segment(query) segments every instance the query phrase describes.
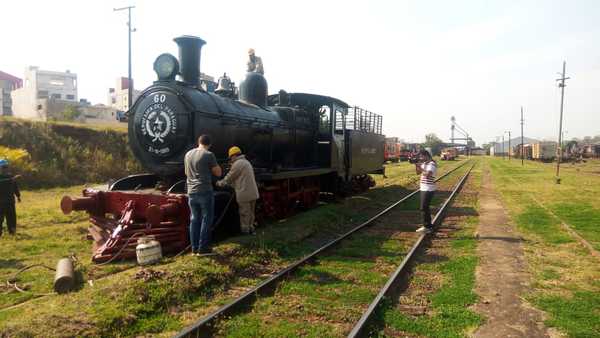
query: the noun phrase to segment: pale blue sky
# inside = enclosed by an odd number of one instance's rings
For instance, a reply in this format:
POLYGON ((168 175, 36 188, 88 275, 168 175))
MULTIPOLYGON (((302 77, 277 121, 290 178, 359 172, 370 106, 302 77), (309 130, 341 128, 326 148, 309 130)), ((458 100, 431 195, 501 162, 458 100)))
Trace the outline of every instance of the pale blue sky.
POLYGON ((243 75, 247 48, 254 47, 265 63, 265 72, 272 93, 282 89, 330 95, 384 115, 384 133, 411 141, 422 141, 425 133, 432 132, 447 140, 450 134, 450 116, 455 115, 461 126, 468 130, 480 145, 508 130, 518 134, 520 105, 525 107, 526 135, 535 138, 556 138, 558 126, 559 91, 554 82, 563 60, 567 59, 567 73, 572 77, 566 90, 565 129, 569 138, 600 134, 600 1, 244 1, 114 1, 4 1, 2 7, 3 27, 12 33, 3 36, 0 69, 21 77, 26 66, 35 65, 51 70, 71 70, 79 75, 80 97, 105 104, 107 88, 113 86, 116 77, 126 74, 126 12, 114 13, 111 8, 135 3, 134 17, 134 76, 137 87, 145 87, 155 80, 151 62, 162 52, 178 53, 172 38, 184 34, 200 36, 208 42, 202 53, 202 71, 217 77, 226 71, 238 84, 243 75))

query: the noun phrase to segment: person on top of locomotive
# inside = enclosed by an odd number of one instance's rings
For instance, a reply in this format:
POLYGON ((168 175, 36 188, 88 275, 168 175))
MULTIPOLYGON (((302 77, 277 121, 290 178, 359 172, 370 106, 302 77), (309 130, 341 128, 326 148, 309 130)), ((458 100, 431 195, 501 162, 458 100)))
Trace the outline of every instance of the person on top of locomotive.
POLYGON ((212 176, 220 177, 222 174, 222 169, 218 164, 215 155, 209 150, 211 146, 211 138, 207 135, 201 135, 198 139, 198 147, 190 150, 186 153, 184 160, 184 166, 186 177, 188 200, 190 211, 190 241, 193 255, 206 254, 211 252, 211 231, 214 215, 214 197, 212 181, 212 176))
POLYGON ((15 196, 18 202, 21 202, 21 197, 19 189, 14 176, 8 173, 9 163, 7 159, 0 159, 0 237, 2 233, 4 219, 6 219, 8 231, 13 236, 16 232, 16 219, 15 196))
POLYGON ((262 60, 261 58, 255 55, 255 52, 253 48, 248 49, 249 60, 247 64, 247 72, 255 72, 264 75, 264 70, 262 60))
POLYGON ((233 146, 228 150, 228 155, 232 164, 230 170, 224 178, 216 183, 219 186, 231 185, 235 189, 236 199, 239 209, 240 225, 242 233, 249 234, 254 234, 255 207, 259 194, 254 174, 254 170, 251 164, 245 157, 239 147, 233 146))

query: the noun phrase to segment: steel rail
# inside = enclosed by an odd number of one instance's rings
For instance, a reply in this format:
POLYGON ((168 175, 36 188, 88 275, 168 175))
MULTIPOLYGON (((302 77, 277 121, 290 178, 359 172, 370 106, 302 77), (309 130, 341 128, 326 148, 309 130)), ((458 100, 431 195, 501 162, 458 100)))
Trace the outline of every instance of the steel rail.
MULTIPOLYGON (((368 336, 370 332, 370 325, 374 319, 377 310, 384 299, 394 290, 401 278, 407 274, 409 265, 417 252, 420 248, 428 234, 422 233, 418 238, 398 267, 390 277, 363 315, 354 327, 347 337, 351 338, 368 336)), ((443 218, 447 207, 458 192, 462 187, 474 166, 473 164, 461 179, 454 188, 451 194, 446 200, 435 216, 432 222, 436 228, 443 218)))
MULTIPOLYGON (((229 317, 253 303, 259 294, 265 294, 270 291, 274 290, 276 285, 283 279, 305 264, 314 261, 316 257, 358 231, 368 226, 376 220, 415 195, 420 191, 415 190, 389 206, 382 211, 361 224, 357 226, 309 254, 303 258, 291 264, 274 275, 229 303, 221 307, 213 312, 187 327, 174 336, 175 338, 192 337, 212 337, 215 326, 219 319, 229 317)), ((471 161, 468 160, 445 173, 436 180, 438 182, 471 161)))

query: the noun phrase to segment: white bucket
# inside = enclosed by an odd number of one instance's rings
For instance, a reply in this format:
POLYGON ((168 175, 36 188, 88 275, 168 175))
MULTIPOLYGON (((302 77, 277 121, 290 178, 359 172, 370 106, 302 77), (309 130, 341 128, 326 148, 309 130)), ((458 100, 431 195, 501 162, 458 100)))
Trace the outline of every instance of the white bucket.
POLYGON ((154 239, 154 236, 144 236, 139 238, 137 242, 136 251, 137 261, 139 265, 146 265, 153 264, 161 260, 162 256, 162 251, 160 243, 154 239))

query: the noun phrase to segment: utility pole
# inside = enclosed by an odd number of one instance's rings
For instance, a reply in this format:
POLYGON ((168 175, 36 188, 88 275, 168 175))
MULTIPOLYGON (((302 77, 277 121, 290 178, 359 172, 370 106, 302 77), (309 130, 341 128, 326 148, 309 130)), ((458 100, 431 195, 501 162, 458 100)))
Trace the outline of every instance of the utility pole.
POLYGON ((504 132, 502 135, 502 157, 504 161, 505 158, 504 143, 504 132))
POLYGON ((132 73, 132 63, 131 40, 131 33, 136 31, 136 29, 132 28, 131 17, 131 9, 135 8, 135 6, 128 6, 126 7, 118 8, 114 8, 113 11, 117 11, 126 10, 128 11, 128 20, 127 24, 128 30, 128 111, 131 107, 132 103, 133 90, 132 73))
POLYGON ((453 147, 454 145, 455 136, 454 138, 455 129, 455 124, 454 126, 455 121, 455 117, 453 115, 451 118, 452 125, 451 126, 451 141, 453 147))
POLYGON ((510 154, 511 146, 511 131, 505 131, 506 134, 507 132, 509 136, 508 141, 508 160, 512 159, 511 158, 510 154))
POLYGON ((560 185, 560 175, 559 177, 561 159, 562 155, 562 130, 563 116, 564 96, 565 80, 570 79, 569 77, 565 77, 566 73, 566 61, 563 61, 563 70, 560 78, 555 81, 560 81, 558 86, 561 88, 561 101, 560 112, 559 129, 557 151, 557 155, 556 178, 556 183, 560 185))
POLYGON ((521 106, 521 145, 521 154, 522 166, 524 166, 524 144, 523 127, 524 123, 523 114, 523 107, 521 106))

